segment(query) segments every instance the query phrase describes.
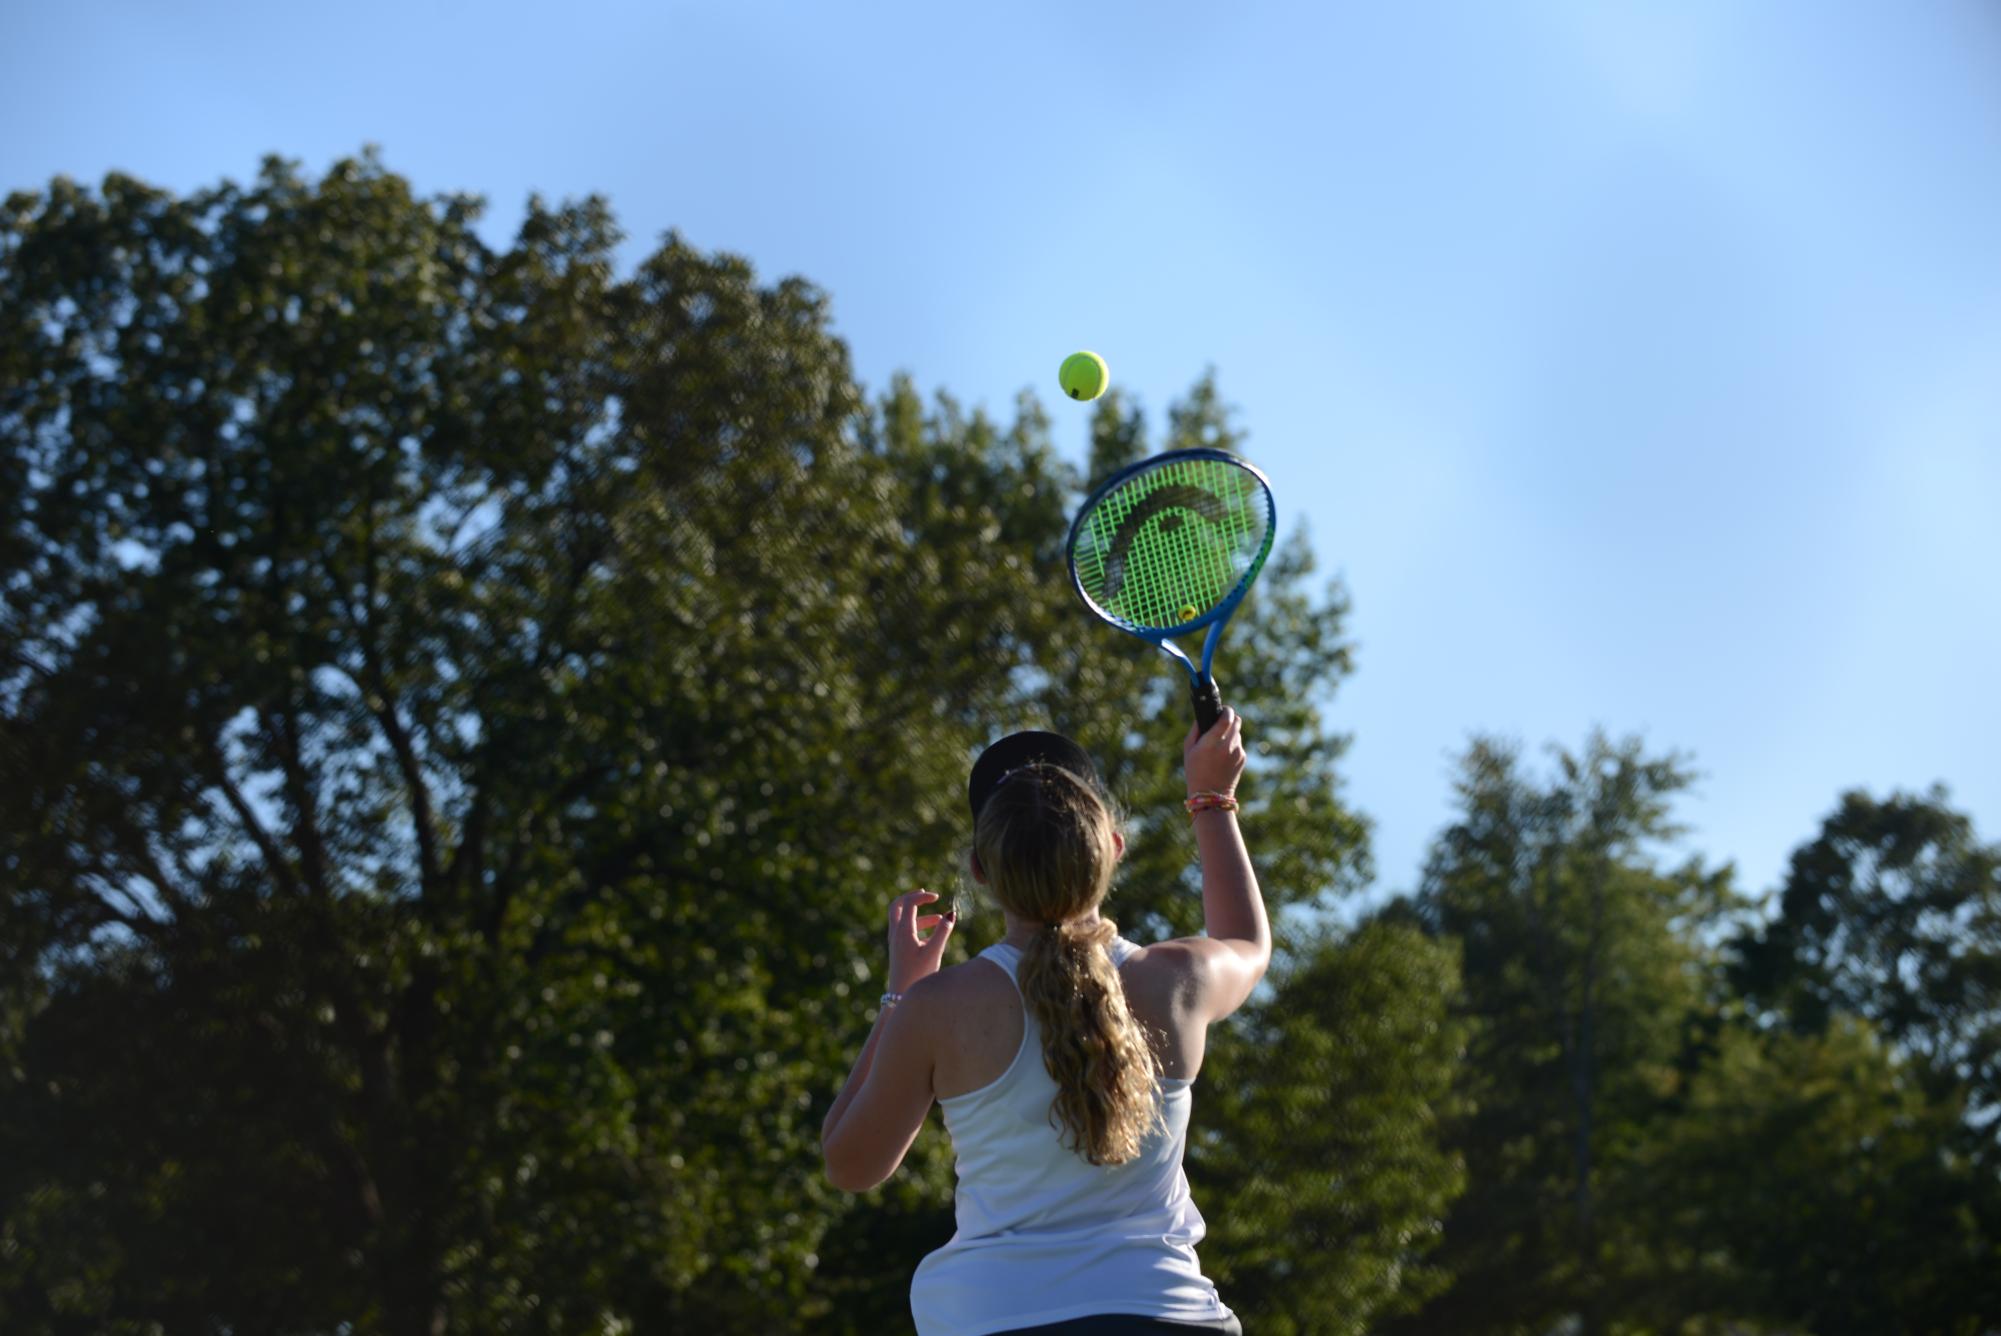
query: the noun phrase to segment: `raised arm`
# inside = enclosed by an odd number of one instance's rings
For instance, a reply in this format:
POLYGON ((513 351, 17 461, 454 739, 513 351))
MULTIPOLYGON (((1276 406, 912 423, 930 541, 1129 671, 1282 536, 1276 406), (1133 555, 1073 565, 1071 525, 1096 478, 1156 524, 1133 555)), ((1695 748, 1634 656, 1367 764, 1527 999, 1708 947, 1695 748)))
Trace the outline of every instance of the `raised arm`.
MULTIPOLYGON (((1242 1005, 1267 970, 1271 953, 1271 932, 1265 906, 1235 812, 1221 808, 1197 811, 1192 817, 1202 872, 1206 938, 1186 940, 1197 965, 1196 977, 1201 1009, 1211 1022, 1223 1018, 1242 1005)), ((1198 735, 1193 726, 1183 746, 1188 792, 1233 794, 1247 760, 1241 736, 1242 717, 1227 707, 1208 732, 1198 735)))

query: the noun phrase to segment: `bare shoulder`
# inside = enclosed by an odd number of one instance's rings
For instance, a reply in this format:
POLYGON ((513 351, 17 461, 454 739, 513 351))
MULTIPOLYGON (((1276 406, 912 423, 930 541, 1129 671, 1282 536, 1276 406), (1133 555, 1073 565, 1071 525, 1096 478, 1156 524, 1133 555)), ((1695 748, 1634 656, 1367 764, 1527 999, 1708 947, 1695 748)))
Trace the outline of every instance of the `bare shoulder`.
POLYGON ((1203 936, 1170 939, 1141 949, 1128 958, 1125 968, 1128 976, 1171 1000, 1176 1009, 1197 1013, 1211 1021, 1227 1016, 1243 1003, 1264 971, 1264 962, 1245 952, 1244 944, 1203 936))
POLYGON ((936 1055, 950 1048, 966 1017, 985 1005, 984 969, 969 968, 980 962, 970 961, 957 966, 945 967, 911 984, 904 990, 903 1001, 894 1008, 894 1022, 906 1034, 915 1036, 936 1055))
POLYGON ((920 989, 929 1006, 950 1007, 985 1001, 996 996, 1013 997, 1014 991, 1005 971, 991 961, 976 957, 958 964, 944 967, 914 984, 907 994, 907 998, 916 999, 920 989))

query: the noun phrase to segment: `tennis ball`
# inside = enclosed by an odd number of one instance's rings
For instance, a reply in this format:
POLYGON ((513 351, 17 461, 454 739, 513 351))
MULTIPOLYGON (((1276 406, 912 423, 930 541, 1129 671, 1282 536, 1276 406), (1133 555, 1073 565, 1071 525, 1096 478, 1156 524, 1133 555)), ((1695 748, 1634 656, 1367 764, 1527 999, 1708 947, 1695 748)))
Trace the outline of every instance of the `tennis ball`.
POLYGON ((1065 393, 1074 399, 1087 401, 1097 399, 1109 384, 1109 371, 1104 359, 1094 352, 1080 351, 1063 360, 1059 373, 1059 381, 1065 393))
POLYGON ((1185 605, 1180 608, 1178 613, 1180 622, 1184 624, 1193 620, 1198 614, 1198 609, 1191 605, 1185 605))

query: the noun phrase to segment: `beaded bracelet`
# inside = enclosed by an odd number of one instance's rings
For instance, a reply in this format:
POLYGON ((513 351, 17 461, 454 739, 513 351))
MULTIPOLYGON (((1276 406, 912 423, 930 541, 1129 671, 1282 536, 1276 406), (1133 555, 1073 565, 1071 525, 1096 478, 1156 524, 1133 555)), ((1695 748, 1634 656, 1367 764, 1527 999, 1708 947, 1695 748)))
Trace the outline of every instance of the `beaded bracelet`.
POLYGON ((879 1005, 885 1007, 900 1003, 904 998, 904 994, 897 992, 884 992, 881 997, 879 1005))
POLYGON ((1212 791, 1205 791, 1192 794, 1184 801, 1184 807, 1191 816, 1205 810, 1221 810, 1231 812, 1238 811, 1239 804, 1232 794, 1212 791))

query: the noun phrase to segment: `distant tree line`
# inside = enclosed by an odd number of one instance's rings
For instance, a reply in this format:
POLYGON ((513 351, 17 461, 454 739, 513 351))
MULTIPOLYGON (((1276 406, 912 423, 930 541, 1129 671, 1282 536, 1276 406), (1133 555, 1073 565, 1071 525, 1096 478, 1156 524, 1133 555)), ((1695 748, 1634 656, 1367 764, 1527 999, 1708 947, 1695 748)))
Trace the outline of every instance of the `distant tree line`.
MULTIPOLYGON (((1087 741, 1130 819, 1112 915, 1136 939, 1200 931, 1199 876, 1176 796, 1185 693, 1158 663, 1080 615, 1060 574, 1068 516, 1089 482, 1159 447, 1241 444, 1213 377, 1195 384, 1156 434, 1128 400, 1101 400, 1082 469, 1060 457, 1032 394, 1003 422, 899 379, 873 396, 857 384, 821 291, 669 236, 625 278, 605 203, 532 204, 510 247, 481 241, 476 198, 424 198, 369 154, 313 178, 274 158, 254 180, 177 197, 124 176, 10 195, 0 211, 0 1328, 10 1332, 886 1332, 906 1329, 910 1269, 952 1232, 950 1145, 937 1128, 882 1190, 853 1199, 824 1184, 815 1134, 880 992, 882 907, 900 890, 961 884, 966 764, 1000 730, 1044 725, 1087 741)), ((1373 882, 1367 823, 1342 790, 1343 737, 1320 712, 1353 668, 1345 595, 1297 532, 1286 537, 1230 641, 1231 697, 1256 724, 1244 819, 1282 940, 1268 988, 1215 1037, 1199 1086, 1187 1169, 1211 1229, 1203 1261, 1253 1333, 1984 1333, 2001 1326, 2001 860, 1944 793, 1842 794, 1764 905, 1698 857, 1673 862, 1686 759, 1599 734, 1536 769, 1511 742, 1475 738, 1416 890, 1343 929, 1328 911, 1373 882)), ((1000 929, 976 906, 961 932, 975 951, 1000 929)))

